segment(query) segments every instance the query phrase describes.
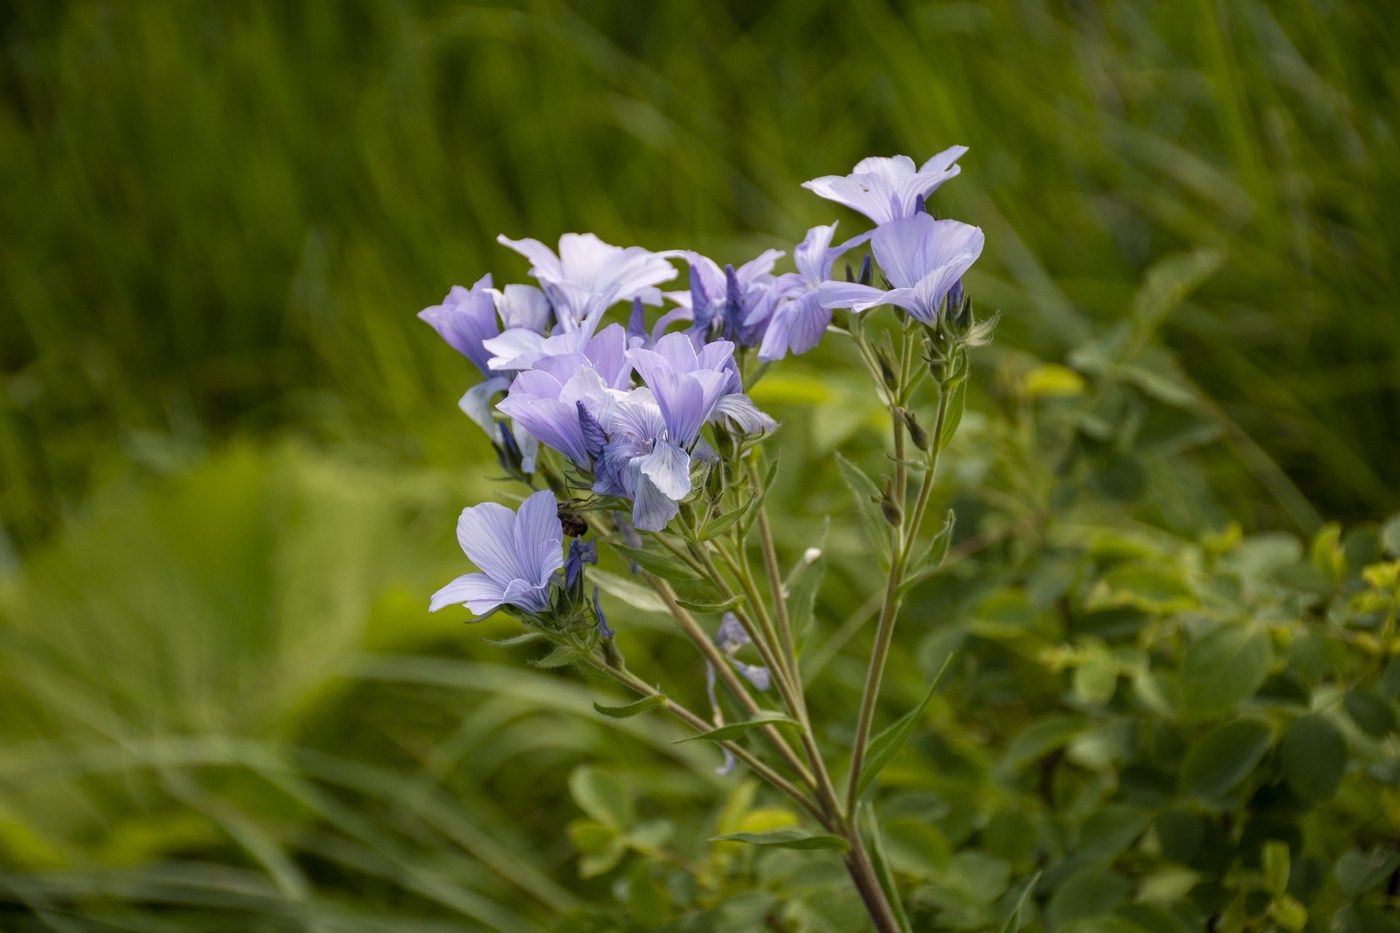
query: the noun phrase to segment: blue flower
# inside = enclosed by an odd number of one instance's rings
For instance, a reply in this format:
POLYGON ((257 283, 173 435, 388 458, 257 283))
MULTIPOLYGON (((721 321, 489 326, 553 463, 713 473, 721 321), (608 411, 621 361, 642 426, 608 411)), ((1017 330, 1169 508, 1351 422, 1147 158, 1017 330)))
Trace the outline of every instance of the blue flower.
POLYGON ((963 146, 954 146, 934 156, 916 170, 914 162, 907 156, 867 158, 858 163, 848 176, 824 176, 806 182, 802 185, 824 198, 854 209, 880 224, 910 216, 918 210, 921 202, 946 181, 958 175, 961 169, 955 163, 968 149, 963 146))
POLYGON ((551 576, 563 566, 563 531, 553 494, 546 489, 527 497, 517 513, 497 503, 485 503, 464 509, 458 521, 457 536, 464 553, 482 572, 463 575, 436 592, 430 601, 430 611, 436 611, 450 605, 463 604, 478 616, 486 615, 503 605, 512 605, 532 613, 546 612, 550 605, 548 592, 551 576))
POLYGON ((776 261, 784 255, 783 251, 770 249, 736 269, 731 264, 722 269, 712 260, 694 251, 679 251, 675 254, 690 264, 690 293, 669 293, 681 306, 689 305, 692 323, 689 329, 701 343, 715 337, 747 346, 757 345, 761 340, 771 315, 775 298, 773 287, 776 280, 771 271, 776 261))
POLYGON ((678 272, 665 257, 639 247, 622 248, 605 243, 592 233, 561 235, 558 255, 535 239, 512 240, 502 235, 497 241, 531 260, 530 274, 538 280, 553 306, 559 329, 564 332, 583 330, 591 334, 605 310, 613 303, 641 298, 646 304, 661 304, 661 292, 657 286, 676 277, 678 272))
POLYGON ((817 289, 821 299, 835 307, 849 307, 858 312, 883 304, 897 305, 925 323, 935 323, 944 299, 981 254, 984 244, 982 229, 952 220, 935 220, 927 214, 916 214, 884 224, 874 230, 871 237, 871 249, 882 271, 894 288, 890 291, 851 283, 825 283, 817 289))
POLYGON ((489 362, 491 355, 483 346, 485 341, 497 336, 501 332, 496 309, 496 292, 492 286, 492 277, 487 273, 468 290, 460 286, 453 286, 441 304, 425 308, 417 316, 431 325, 447 343, 474 363, 484 375, 491 376, 489 362))
POLYGON ((839 296, 818 293, 819 286, 830 280, 834 261, 846 251, 869 238, 869 233, 862 234, 834 248, 831 243, 837 224, 812 227, 803 242, 793 253, 798 273, 787 273, 778 277, 773 290, 782 300, 773 311, 758 354, 760 361, 775 361, 789 353, 803 354, 817 345, 831 320, 834 301, 839 300, 839 296))

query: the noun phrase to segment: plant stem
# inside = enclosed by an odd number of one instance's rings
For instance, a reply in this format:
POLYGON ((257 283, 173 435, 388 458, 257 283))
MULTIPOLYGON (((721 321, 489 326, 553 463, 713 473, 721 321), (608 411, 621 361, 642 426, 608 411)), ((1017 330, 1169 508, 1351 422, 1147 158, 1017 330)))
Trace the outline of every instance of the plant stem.
POLYGON ((899 591, 935 479, 942 432, 945 421, 950 392, 945 389, 940 395, 931 453, 913 514, 902 520, 901 524, 907 527, 907 535, 902 528, 896 528, 889 576, 874 642, 854 738, 847 790, 846 811, 854 814, 858 802, 860 778, 880 687, 891 643, 894 626, 902 598, 899 591))
MULTIPOLYGON (((781 775, 735 742, 724 741, 719 743, 760 777, 800 805, 826 829, 834 829, 824 811, 811 798, 781 775)), ((623 668, 615 667, 600 660, 595 655, 589 655, 588 660, 593 667, 629 689, 645 697, 657 695, 658 691, 623 668)), ((687 708, 667 697, 664 709, 702 734, 714 731, 713 727, 704 719, 687 708)))
POLYGON ((844 860, 849 874, 876 928, 879 933, 904 933, 888 900, 870 859, 859 831, 853 818, 849 823, 845 836, 852 846, 844 860))
MULTIPOLYGON (((759 714, 760 708, 728 663, 727 659, 684 607, 680 606, 670 585, 665 581, 648 574, 644 574, 676 620, 714 669, 716 674, 751 716, 759 714)), ((768 725, 761 730, 781 755, 808 786, 817 789, 817 783, 812 774, 775 726, 768 725)))
MULTIPOLYGON (((764 559, 774 603, 782 652, 788 665, 790 678, 800 690, 801 678, 784 590, 781 572, 765 507, 760 504, 757 520, 764 559)), ((759 481, 756 465, 750 459, 748 466, 751 481, 756 487, 759 481)))

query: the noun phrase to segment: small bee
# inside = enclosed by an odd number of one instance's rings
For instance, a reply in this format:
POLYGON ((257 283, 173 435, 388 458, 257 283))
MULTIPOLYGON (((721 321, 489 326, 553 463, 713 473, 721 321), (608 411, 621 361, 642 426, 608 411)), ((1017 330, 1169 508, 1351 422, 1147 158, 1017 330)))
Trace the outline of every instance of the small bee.
POLYGON ((581 537, 587 530, 587 524, 579 514, 568 510, 561 506, 557 512, 565 534, 570 537, 581 537))

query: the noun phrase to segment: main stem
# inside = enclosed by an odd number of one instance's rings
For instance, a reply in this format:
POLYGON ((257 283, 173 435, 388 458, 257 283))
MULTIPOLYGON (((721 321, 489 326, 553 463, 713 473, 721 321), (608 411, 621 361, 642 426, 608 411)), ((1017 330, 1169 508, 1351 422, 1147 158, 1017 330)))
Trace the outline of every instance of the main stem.
MULTIPOLYGON (((940 395, 934 432, 931 437, 932 450, 912 515, 901 515, 901 523, 894 529, 890 572, 877 628, 857 723, 847 787, 846 811, 854 814, 858 801, 861 775, 884 669, 887 661, 895 623, 902 600, 900 591, 910 554, 916 543, 918 531, 933 487, 950 392, 945 388, 940 395)), ((903 426, 893 414, 897 456, 902 448, 903 426)))

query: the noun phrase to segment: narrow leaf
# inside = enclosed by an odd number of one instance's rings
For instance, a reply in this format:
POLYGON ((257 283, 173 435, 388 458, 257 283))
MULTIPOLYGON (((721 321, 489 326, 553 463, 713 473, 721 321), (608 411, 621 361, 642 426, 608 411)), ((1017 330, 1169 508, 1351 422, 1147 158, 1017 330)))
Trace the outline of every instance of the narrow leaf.
POLYGON ((672 744, 678 744, 697 740, 712 741, 723 741, 737 738, 754 729, 770 725, 781 724, 801 727, 796 721, 780 713, 769 711, 761 711, 749 720, 725 725, 704 733, 699 733, 676 740, 672 744))
POLYGON ((1000 929, 1000 933, 1015 933, 1020 927, 1021 913, 1025 905, 1041 876, 1041 872, 1037 871, 1035 875, 1027 882, 1009 914, 1006 921, 1000 929))
POLYGON ((638 700, 632 703, 619 706, 607 706, 594 702, 593 706, 598 713, 611 718, 620 719, 629 718, 651 710, 664 707, 668 699, 663 694, 654 694, 638 700))
POLYGON ((879 504, 881 492, 874 482, 857 466, 837 452, 834 458, 845 483, 852 493, 868 538, 882 568, 888 571, 890 563, 890 526, 885 520, 879 504))
POLYGON ((950 654, 935 677, 926 695, 920 704, 900 719, 875 736, 868 745, 864 766, 858 780, 857 796, 863 796, 878 774, 901 749, 912 733, 933 697, 938 685, 952 660, 950 654))
POLYGON ((851 847, 846 840, 834 835, 812 835, 798 830, 786 829, 765 833, 736 833, 711 838, 711 842, 726 841, 739 842, 758 846, 805 850, 833 850, 845 853, 851 847))
POLYGON ((672 582, 683 580, 696 580, 700 579, 693 569, 668 551, 636 548, 618 543, 611 543, 610 548, 642 569, 672 582))
POLYGON ((968 380, 964 378, 957 384, 949 398, 942 428, 938 442, 938 447, 940 451, 947 447, 955 435, 961 422, 965 407, 968 380))
POLYGON ((602 591, 613 597, 618 599, 637 609, 645 611, 664 614, 668 612, 666 604, 651 589, 640 583, 602 570, 590 568, 587 575, 589 580, 599 585, 602 591))
POLYGON ((549 653, 539 659, 532 659, 529 663, 539 668, 550 669, 564 667, 575 663, 584 657, 587 653, 581 647, 557 643, 549 653))
POLYGON ((510 648, 532 643, 546 637, 544 633, 531 631, 511 637, 500 639, 481 639, 486 644, 502 648, 510 648))
POLYGON ((816 599, 826 573, 827 563, 824 553, 809 563, 804 560, 789 576, 786 583, 788 615, 794 639, 800 646, 813 620, 816 599))
POLYGON ((908 933, 911 929, 909 920, 902 903, 895 878, 887 856, 880 830, 879 822, 873 808, 869 803, 860 805, 859 812, 864 835, 868 841, 869 856, 878 880, 902 933, 908 933))

